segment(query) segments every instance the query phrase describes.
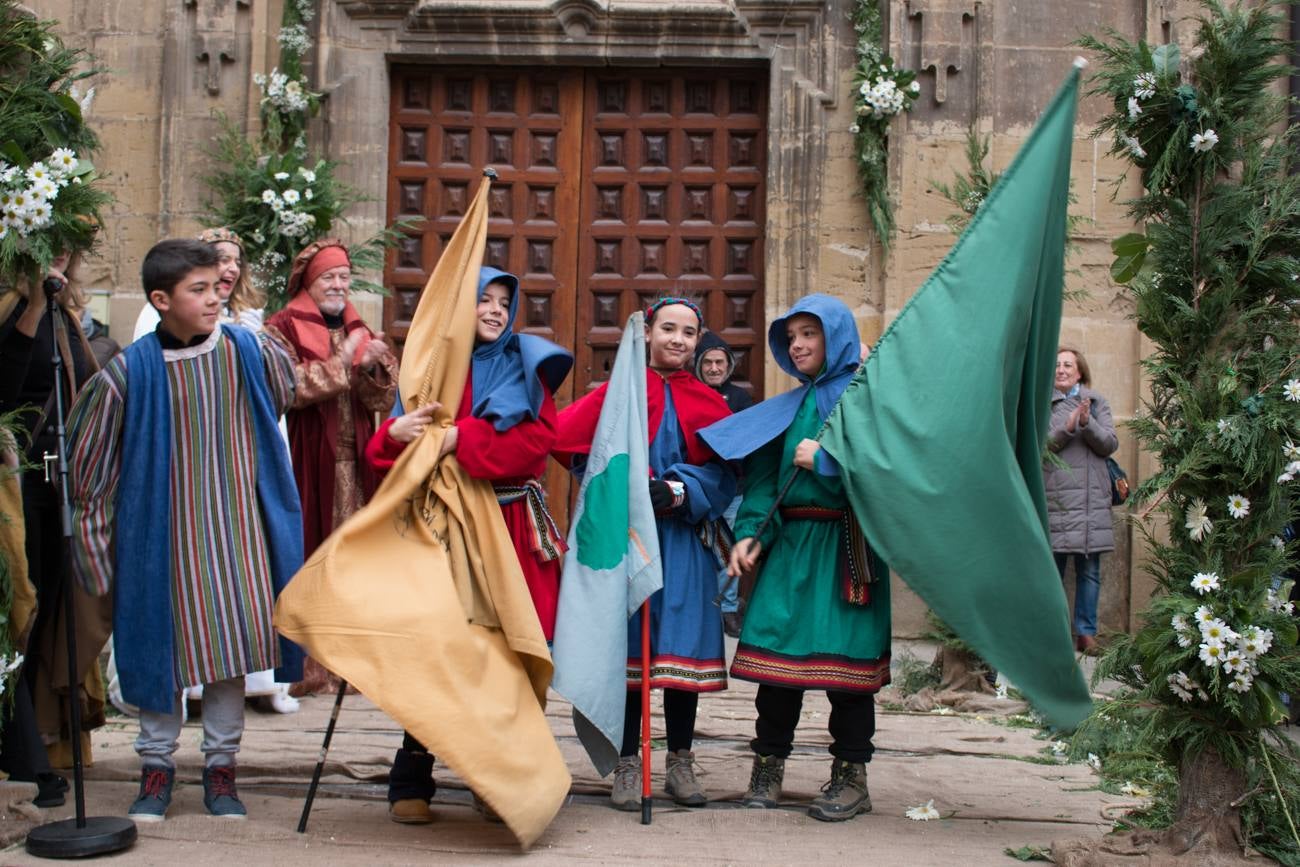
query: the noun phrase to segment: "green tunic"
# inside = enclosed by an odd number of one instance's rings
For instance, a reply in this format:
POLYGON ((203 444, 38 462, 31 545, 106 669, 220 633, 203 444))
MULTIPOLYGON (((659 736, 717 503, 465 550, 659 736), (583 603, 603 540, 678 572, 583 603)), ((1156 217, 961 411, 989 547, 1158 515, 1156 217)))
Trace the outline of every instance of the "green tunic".
MULTIPOLYGON (((776 513, 761 539, 765 558, 747 608, 739 645, 731 671, 732 677, 789 688, 874 692, 889 682, 891 620, 887 572, 878 561, 880 580, 870 585, 869 605, 852 605, 842 597, 840 559, 844 535, 839 521, 795 518, 776 513)), ((794 467, 793 458, 799 441, 816 437, 821 425, 814 391, 810 389, 789 429, 745 460, 744 498, 735 522, 735 539, 752 537, 794 467)), ((840 478, 802 470, 782 502, 781 510, 797 507, 846 510, 850 507, 840 478)))

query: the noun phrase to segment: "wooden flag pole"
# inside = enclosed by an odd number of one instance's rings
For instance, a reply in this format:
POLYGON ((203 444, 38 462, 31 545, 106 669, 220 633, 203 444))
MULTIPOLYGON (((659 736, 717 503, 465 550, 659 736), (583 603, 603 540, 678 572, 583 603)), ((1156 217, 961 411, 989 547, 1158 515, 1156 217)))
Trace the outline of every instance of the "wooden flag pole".
POLYGON ((641 658, 642 674, 640 687, 641 697, 642 796, 641 803, 641 824, 646 825, 651 824, 652 816, 651 779, 650 692, 650 675, 651 671, 650 650, 650 600, 648 596, 641 608, 641 658))

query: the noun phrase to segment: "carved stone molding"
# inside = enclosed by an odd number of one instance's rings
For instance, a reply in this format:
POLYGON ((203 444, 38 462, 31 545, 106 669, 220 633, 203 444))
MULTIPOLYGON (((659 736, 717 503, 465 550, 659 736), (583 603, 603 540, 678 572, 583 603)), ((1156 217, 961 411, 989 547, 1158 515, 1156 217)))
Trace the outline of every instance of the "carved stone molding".
POLYGON ((906 16, 913 24, 919 57, 918 73, 933 72, 933 98, 935 103, 942 104, 947 100, 949 76, 960 74, 973 57, 976 49, 973 31, 979 4, 968 0, 906 0, 906 16))

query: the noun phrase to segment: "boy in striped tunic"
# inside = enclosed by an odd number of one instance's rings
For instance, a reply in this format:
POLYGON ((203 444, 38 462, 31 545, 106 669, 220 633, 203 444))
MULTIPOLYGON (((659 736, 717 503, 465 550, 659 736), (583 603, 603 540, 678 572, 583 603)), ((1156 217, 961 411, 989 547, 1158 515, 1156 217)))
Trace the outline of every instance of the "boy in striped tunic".
POLYGON ((124 698, 140 707, 140 733, 135 747, 143 762, 139 795, 127 814, 137 821, 162 821, 171 800, 183 689, 203 684, 204 804, 212 815, 242 819, 246 813, 235 788, 235 759, 243 729, 244 674, 275 668, 277 680, 291 682, 301 677, 301 652, 274 634, 271 623, 274 598, 302 563, 301 514, 286 450, 276 420, 293 399, 294 379, 289 355, 272 340, 234 325, 219 325, 217 253, 209 244, 169 239, 150 249, 141 268, 145 293, 162 318, 159 326, 113 359, 82 391, 71 411, 69 443, 75 531, 74 572, 90 593, 114 595, 114 631, 118 670, 124 698))

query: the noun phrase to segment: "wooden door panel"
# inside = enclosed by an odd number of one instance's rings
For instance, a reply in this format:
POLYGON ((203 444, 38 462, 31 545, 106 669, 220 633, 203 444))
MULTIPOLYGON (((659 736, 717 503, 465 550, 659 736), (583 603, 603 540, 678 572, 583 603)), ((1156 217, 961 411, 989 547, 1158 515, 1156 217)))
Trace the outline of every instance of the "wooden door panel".
MULTIPOLYGON (((581 115, 582 74, 551 70, 448 69, 437 67, 394 67, 390 129, 389 217, 414 216, 426 218, 389 257, 385 278, 394 295, 385 305, 385 328, 400 345, 437 256, 461 220, 486 166, 499 173, 489 195, 489 227, 484 262, 519 276, 522 293, 515 328, 569 346, 574 331, 573 296, 576 274, 578 206, 576 179, 580 172, 580 134, 573 120, 581 115)), ((571 382, 556 397, 564 402, 571 396, 571 382)))
POLYGON ((738 353, 736 381, 762 398, 764 172, 766 87, 758 72, 710 70, 707 77, 654 72, 600 70, 586 73, 581 223, 586 229, 579 252, 575 351, 578 395, 608 378, 623 323, 631 312, 665 294, 680 294, 700 302, 708 327, 718 331, 738 353))

